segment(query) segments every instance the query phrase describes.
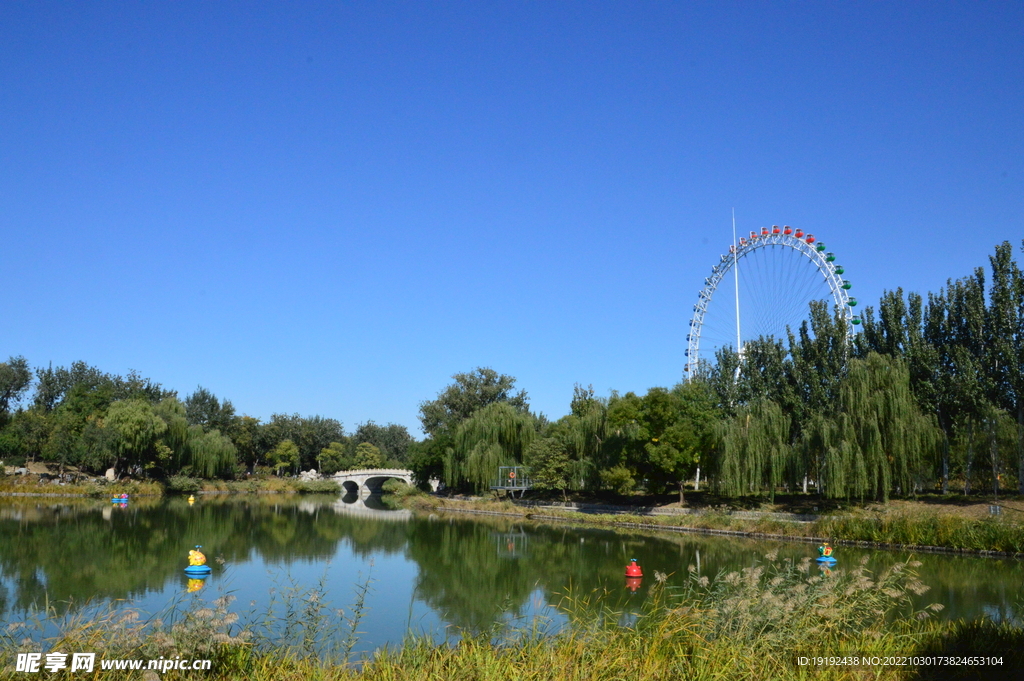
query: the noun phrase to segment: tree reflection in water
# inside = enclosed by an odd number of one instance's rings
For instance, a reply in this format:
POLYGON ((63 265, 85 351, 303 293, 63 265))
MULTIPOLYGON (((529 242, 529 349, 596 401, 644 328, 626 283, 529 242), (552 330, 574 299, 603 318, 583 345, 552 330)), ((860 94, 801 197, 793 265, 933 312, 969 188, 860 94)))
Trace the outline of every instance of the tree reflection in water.
MULTIPOLYGON (((191 507, 183 498, 131 500, 127 508, 112 508, 109 503, 84 499, 52 504, 23 499, 0 502, 0 585, 0 620, 44 602, 134 599, 184 583, 182 573, 188 549, 198 543, 212 560, 221 556, 229 565, 259 564, 288 568, 298 562, 315 564, 364 562, 386 556, 407 566, 411 584, 388 583, 387 592, 408 591, 443 623, 474 632, 492 630, 495 623, 544 613, 559 619, 557 606, 571 583, 576 593, 607 593, 605 604, 631 611, 638 608, 653 578, 629 585, 623 572, 629 558, 637 557, 646 575, 668 574, 668 587, 683 583, 690 565, 707 577, 753 565, 772 549, 795 561, 813 552, 811 545, 771 543, 683 534, 620 532, 592 527, 536 524, 503 517, 391 514, 382 499, 278 495, 207 495, 191 507)), ((1024 573, 1018 560, 924 554, 920 575, 933 589, 921 597, 921 606, 937 601, 947 606, 941 616, 973 618, 991 614, 1001 619, 1018 619, 1024 573)), ((877 571, 907 555, 839 547, 837 570, 869 553, 870 567, 877 571)), ((378 613, 391 621, 412 619, 412 603, 407 611, 378 613)), ((342 603, 350 596, 352 584, 339 582, 335 602, 342 603)))

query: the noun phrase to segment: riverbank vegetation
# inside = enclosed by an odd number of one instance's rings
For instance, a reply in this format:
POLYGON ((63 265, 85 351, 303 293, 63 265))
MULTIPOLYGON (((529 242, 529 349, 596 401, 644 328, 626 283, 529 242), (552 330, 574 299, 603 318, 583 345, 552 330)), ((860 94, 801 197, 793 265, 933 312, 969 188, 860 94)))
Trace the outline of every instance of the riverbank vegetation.
POLYGON ((809 521, 796 521, 768 513, 734 513, 726 508, 714 508, 683 514, 651 513, 649 509, 606 511, 597 506, 584 510, 555 506, 536 506, 484 499, 454 500, 422 495, 403 500, 403 506, 426 512, 479 512, 521 517, 624 527, 722 532, 777 538, 827 540, 837 544, 852 543, 911 548, 936 548, 969 552, 998 552, 1016 555, 1024 553, 1024 520, 1011 517, 977 517, 973 515, 909 504, 899 508, 857 509, 841 514, 818 516, 809 521))
POLYGON ((531 411, 527 396, 512 377, 485 367, 453 375, 453 383, 419 406, 424 439, 415 441, 404 426, 367 422, 348 434, 334 417, 275 414, 265 421, 236 413, 233 404, 200 387, 184 398, 135 372, 119 377, 79 361, 68 367, 31 368, 22 356, 0 364, 0 457, 12 472, 26 462, 45 462, 49 467, 39 482, 107 473, 116 478, 167 481, 172 489, 192 484, 181 480, 236 481, 313 469, 326 475, 344 469, 387 466, 412 469, 421 484, 442 479, 450 491, 478 493, 492 486, 501 466, 523 466, 536 493, 676 495, 685 505, 687 490, 710 490, 719 497, 772 499, 782 493, 853 506, 930 494, 1000 497, 1010 491, 1024 495, 1024 278, 1007 241, 997 246, 989 264, 927 296, 890 291, 860 315, 861 331, 850 336, 846 315, 813 303, 806 322, 783 338, 762 338, 746 343, 742 355, 726 347, 675 387, 601 396, 577 384, 566 415, 553 420, 531 411))
MULTIPOLYGON (((281 599, 265 613, 240 613, 232 608, 232 597, 223 595, 209 603, 195 599, 154 620, 143 620, 131 608, 62 615, 50 608, 0 632, 3 656, 11 661, 18 651, 37 650, 45 630, 47 650, 91 650, 101 659, 210 659, 216 678, 273 681, 281 679, 323 679, 381 681, 443 679, 508 679, 601 681, 615 679, 933 679, 1011 678, 1024 667, 1024 636, 1020 629, 989 621, 969 623, 935 620, 938 604, 914 610, 911 597, 928 591, 915 574, 916 562, 898 563, 876 575, 862 564, 847 570, 819 572, 809 558, 796 563, 769 554, 752 566, 710 578, 692 569, 682 588, 666 588, 664 575, 654 574, 642 612, 630 615, 609 607, 603 594, 566 590, 556 606, 567 622, 559 628, 537 624, 524 629, 498 617, 491 626, 450 632, 442 642, 423 635, 409 637, 401 646, 380 649, 364 660, 353 654, 369 581, 359 586, 353 606, 341 611, 332 610, 322 583, 305 589, 283 589, 281 599), (999 663, 945 666, 930 664, 882 664, 885 659, 941 655, 983 656, 999 663), (850 658, 844 665, 812 664, 820 657, 850 658), (271 630, 260 625, 270 616, 283 624, 271 630)), ((135 677, 128 671, 106 671, 103 678, 113 681, 135 677)), ((170 670, 162 678, 191 679, 190 673, 170 670)))

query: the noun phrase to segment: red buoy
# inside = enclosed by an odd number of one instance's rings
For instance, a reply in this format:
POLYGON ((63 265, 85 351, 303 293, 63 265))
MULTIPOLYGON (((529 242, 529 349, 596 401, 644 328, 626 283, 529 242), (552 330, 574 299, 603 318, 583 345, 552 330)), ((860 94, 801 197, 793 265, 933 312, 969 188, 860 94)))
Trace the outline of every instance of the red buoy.
POLYGON ((629 578, 635 578, 642 577, 643 575, 642 571, 639 565, 638 566, 635 558, 631 559, 631 563, 625 568, 625 576, 629 578))
POLYGON ((640 587, 642 583, 642 577, 626 577, 626 586, 630 591, 631 593, 635 593, 640 587))

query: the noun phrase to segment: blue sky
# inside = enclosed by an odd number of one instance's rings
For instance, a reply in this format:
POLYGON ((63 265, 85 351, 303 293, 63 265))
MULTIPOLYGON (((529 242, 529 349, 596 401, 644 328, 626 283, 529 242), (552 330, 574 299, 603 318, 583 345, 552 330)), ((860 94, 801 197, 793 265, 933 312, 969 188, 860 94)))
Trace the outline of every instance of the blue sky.
POLYGON ((785 223, 812 231, 840 256, 860 302, 874 304, 885 288, 929 292, 985 263, 997 242, 1024 238, 1024 5, 1017 3, 87 3, 7 2, 0 11, 0 256, 5 295, 0 300, 0 357, 22 354, 35 366, 85 360, 115 374, 136 370, 185 395, 200 384, 254 417, 296 412, 339 418, 349 430, 365 420, 402 423, 418 434, 417 404, 436 395, 455 373, 486 365, 517 377, 535 409, 555 418, 567 412, 574 383, 637 392, 681 380, 689 316, 702 282, 730 242, 732 208, 741 231, 785 223))

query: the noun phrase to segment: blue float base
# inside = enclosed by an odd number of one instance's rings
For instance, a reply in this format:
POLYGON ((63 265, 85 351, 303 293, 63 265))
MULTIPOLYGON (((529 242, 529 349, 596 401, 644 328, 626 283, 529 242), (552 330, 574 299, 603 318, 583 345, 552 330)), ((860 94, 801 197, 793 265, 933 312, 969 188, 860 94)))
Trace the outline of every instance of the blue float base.
POLYGON ((830 556, 826 557, 818 557, 816 560, 817 562, 825 564, 832 564, 837 562, 835 558, 830 556))
POLYGON ((199 566, 189 566, 184 569, 185 573, 190 576, 205 576, 209 575, 212 571, 211 567, 204 565, 199 566))

